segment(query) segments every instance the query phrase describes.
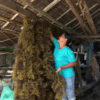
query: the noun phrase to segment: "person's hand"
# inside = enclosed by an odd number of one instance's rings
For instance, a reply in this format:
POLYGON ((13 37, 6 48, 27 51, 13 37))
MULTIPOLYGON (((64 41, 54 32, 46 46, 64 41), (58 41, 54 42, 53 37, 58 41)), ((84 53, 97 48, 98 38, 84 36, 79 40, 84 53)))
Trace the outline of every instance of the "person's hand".
POLYGON ((56 72, 57 72, 57 73, 62 71, 62 69, 63 68, 59 67, 56 72))

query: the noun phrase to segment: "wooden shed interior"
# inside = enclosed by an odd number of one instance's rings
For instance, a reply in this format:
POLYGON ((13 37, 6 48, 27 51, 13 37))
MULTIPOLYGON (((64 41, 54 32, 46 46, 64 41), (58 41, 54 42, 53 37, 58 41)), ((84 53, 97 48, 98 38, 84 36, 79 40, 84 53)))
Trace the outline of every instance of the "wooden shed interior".
MULTIPOLYGON (((69 34, 71 38, 71 44, 72 44, 76 54, 77 58, 79 54, 80 56, 81 54, 80 59, 85 59, 86 55, 88 51, 89 50, 93 49, 90 45, 94 43, 96 44, 94 48, 95 48, 96 53, 92 53, 92 58, 91 62, 93 63, 91 68, 97 76, 94 75, 94 80, 90 81, 92 83, 87 84, 83 90, 83 85, 84 83, 82 79, 82 72, 87 77, 89 74, 85 72, 89 69, 88 73, 89 72, 92 73, 89 68, 88 62, 90 62, 86 59, 86 65, 82 66, 82 62, 80 65, 80 61, 78 58, 78 66, 80 66, 76 68, 78 76, 78 82, 80 89, 81 90, 77 90, 81 92, 79 94, 84 92, 84 93, 90 89, 90 91, 96 85, 100 82, 100 77, 99 79, 97 74, 98 74, 100 70, 100 22, 100 0, 0 0, 0 57, 0 64, 0 78, 1 80, 5 78, 10 79, 11 77, 11 83, 12 81, 11 75, 8 75, 7 70, 12 70, 12 65, 14 62, 14 55, 13 50, 18 41, 20 32, 24 29, 23 23, 23 19, 27 17, 36 18, 45 20, 51 24, 62 30, 63 30, 69 34), (83 48, 85 44, 86 48, 91 48, 83 52, 83 48)), ((86 99, 87 100, 100 100, 100 96, 96 99, 92 99, 87 96, 88 99, 86 99)), ((91 79, 91 76, 87 79, 88 81, 90 77, 91 79)), ((13 88, 12 84, 10 88, 13 88)), ((78 99, 81 100, 85 100, 85 99, 78 99)), ((56 34, 58 33, 53 33, 56 34)), ((92 97, 92 93, 91 96, 92 97)))

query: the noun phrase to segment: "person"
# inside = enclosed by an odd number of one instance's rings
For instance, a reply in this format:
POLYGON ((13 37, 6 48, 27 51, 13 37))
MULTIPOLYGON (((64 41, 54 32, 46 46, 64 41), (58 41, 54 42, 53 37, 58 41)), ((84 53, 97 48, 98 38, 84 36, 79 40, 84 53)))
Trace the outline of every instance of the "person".
POLYGON ((58 40, 54 37, 52 33, 51 32, 50 37, 55 47, 53 54, 54 58, 56 72, 57 72, 62 76, 63 76, 64 79, 66 84, 65 93, 63 93, 67 95, 65 96, 64 96, 62 100, 73 100, 77 99, 75 97, 75 90, 74 92, 75 88, 74 90, 75 84, 74 85, 75 81, 75 75, 74 68, 72 67, 76 66, 77 62, 76 64, 76 59, 73 51, 67 46, 66 45, 66 44, 68 40, 66 33, 62 33, 59 37, 58 40))

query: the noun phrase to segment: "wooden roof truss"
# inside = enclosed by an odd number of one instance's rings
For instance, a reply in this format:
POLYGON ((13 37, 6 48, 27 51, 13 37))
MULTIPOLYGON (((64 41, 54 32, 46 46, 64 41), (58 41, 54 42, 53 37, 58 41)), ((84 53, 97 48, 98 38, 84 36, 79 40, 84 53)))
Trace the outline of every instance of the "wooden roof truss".
POLYGON ((12 16, 9 18, 6 16, 4 16, 0 15, 0 20, 5 22, 0 28, 0 34, 4 34, 6 38, 5 40, 1 40, 0 43, 9 41, 10 42, 13 44, 15 44, 14 38, 15 39, 17 39, 20 31, 21 31, 22 27, 22 22, 17 20, 19 17, 23 19, 26 16, 44 17, 45 18, 51 22, 51 23, 56 25, 58 27, 66 31, 71 34, 72 34, 73 38, 87 39, 89 41, 93 40, 94 41, 99 41, 100 37, 100 34, 97 30, 93 19, 94 19, 96 16, 98 12, 100 16, 100 1, 98 0, 94 0, 95 4, 90 7, 88 7, 86 0, 76 0, 78 2, 75 2, 75 0, 69 0, 65 0, 66 5, 70 8, 68 9, 59 16, 56 17, 58 18, 54 18, 52 13, 52 17, 49 13, 52 9, 60 3, 63 1, 61 0, 54 0, 51 2, 46 6, 42 9, 39 8, 34 5, 35 0, 0 0, 0 7, 1 7, 10 11, 11 12, 13 12, 12 16), (60 20, 70 12, 72 12, 75 17, 67 22, 68 23, 63 24, 60 20), (18 28, 15 27, 14 29, 11 29, 7 27, 11 25, 11 24, 14 25, 18 26, 18 28), (76 20, 78 23, 71 27, 69 27, 71 24, 75 22, 76 20), (13 38, 8 35, 10 35, 9 32, 11 32, 14 36, 13 38), (95 11, 91 13, 92 10, 96 8, 97 7, 99 8, 95 10, 95 11), (76 30, 81 29, 82 29, 81 33, 80 33, 76 30), (5 32, 6 30, 8 33, 7 35, 5 32))

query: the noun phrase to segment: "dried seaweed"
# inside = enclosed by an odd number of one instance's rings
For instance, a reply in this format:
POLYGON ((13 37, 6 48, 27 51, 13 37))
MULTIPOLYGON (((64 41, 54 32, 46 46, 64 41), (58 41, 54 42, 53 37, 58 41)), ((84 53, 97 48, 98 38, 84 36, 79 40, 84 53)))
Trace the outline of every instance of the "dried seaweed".
POLYGON ((56 73, 53 65, 54 65, 52 61, 53 61, 53 58, 51 50, 51 42, 49 38, 49 32, 51 32, 51 26, 45 21, 33 18, 34 19, 26 18, 24 20, 24 28, 22 32, 20 34, 17 46, 16 47, 16 52, 15 50, 16 56, 14 68, 14 73, 13 78, 14 76, 15 90, 14 88, 15 96, 15 100, 61 100, 63 95, 61 88, 65 87, 64 86, 64 81, 62 77, 57 74, 56 73))

